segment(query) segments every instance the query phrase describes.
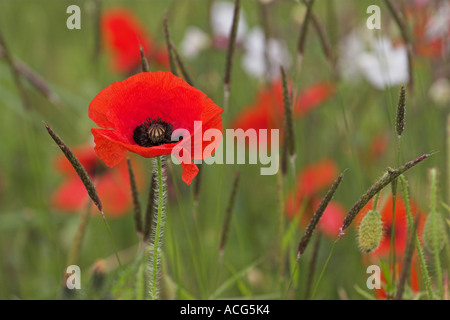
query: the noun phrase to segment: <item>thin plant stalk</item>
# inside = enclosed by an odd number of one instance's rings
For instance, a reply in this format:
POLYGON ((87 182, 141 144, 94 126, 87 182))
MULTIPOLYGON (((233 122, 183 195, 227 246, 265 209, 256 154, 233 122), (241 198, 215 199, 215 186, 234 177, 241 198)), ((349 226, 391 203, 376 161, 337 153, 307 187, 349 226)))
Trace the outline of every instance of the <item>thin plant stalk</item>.
POLYGON ((164 18, 163 27, 164 25, 164 31, 167 49, 169 58, 170 70, 173 74, 177 76, 178 75, 174 55, 172 48, 170 34, 167 15, 164 18))
POLYGON ((240 178, 240 172, 238 171, 235 176, 235 177, 227 208, 226 208, 224 224, 223 225, 220 244, 219 248, 220 254, 220 259, 223 259, 222 258, 227 240, 227 239, 231 217, 236 196, 240 178))
POLYGON ((194 86, 195 86, 192 77, 189 72, 177 50, 175 46, 172 42, 170 42, 170 46, 174 56, 176 62, 181 72, 184 79, 189 85, 194 86))
POLYGON ((27 109, 29 108, 29 104, 28 97, 27 93, 23 85, 22 80, 18 71, 14 64, 14 61, 12 56, 10 53, 3 36, 1 30, 0 31, 0 48, 2 48, 3 54, 3 55, 9 66, 21 98, 24 108, 27 109))
POLYGON ((291 101, 289 95, 289 87, 286 75, 284 68, 280 65, 280 71, 282 80, 283 94, 283 99, 285 119, 285 131, 286 135, 285 142, 287 146, 292 168, 292 174, 295 175, 295 159, 296 155, 295 148, 295 139, 293 119, 293 110, 291 101))
POLYGON ((148 61, 145 55, 144 49, 143 48, 141 44, 139 47, 139 48, 141 60, 142 72, 149 72, 150 70, 148 61))
MULTIPOLYGON (((61 100, 57 93, 53 91, 43 78, 23 62, 18 60, 19 59, 14 59, 13 62, 14 67, 20 75, 24 77, 31 85, 43 95, 44 95, 49 102, 56 106, 60 106, 61 100)), ((0 49, 0 58, 5 58, 4 50, 0 49)))
POLYGON ((156 173, 154 172, 153 172, 150 180, 149 191, 147 201, 147 205, 145 214, 144 218, 143 235, 144 242, 147 242, 150 236, 150 233, 152 224, 152 220, 154 209, 155 184, 156 177, 156 173))
POLYGON ((147 281, 146 280, 146 276, 147 258, 148 258, 146 250, 145 250, 140 254, 142 254, 140 263, 137 271, 136 282, 136 299, 139 300, 144 300, 146 299, 147 291, 146 285, 147 281))
POLYGON ((101 27, 102 5, 102 0, 95 0, 94 9, 94 41, 93 56, 93 60, 96 64, 97 63, 100 55, 101 49, 101 27))
POLYGON ((388 173, 384 175, 371 186, 357 201, 352 207, 348 213, 346 217, 340 230, 339 238, 343 236, 345 230, 349 227, 356 216, 359 212, 370 200, 374 196, 385 187, 390 184, 393 180, 397 179, 400 175, 431 156, 430 154, 425 154, 413 160, 407 162, 403 165, 395 169, 388 169, 388 173))
POLYGON ((444 295, 443 284, 443 280, 441 264, 440 260, 438 244, 437 231, 438 226, 436 226, 437 221, 436 217, 439 213, 436 211, 437 197, 437 170, 434 168, 430 170, 430 183, 431 187, 430 194, 430 215, 432 215, 432 232, 433 252, 435 263, 436 272, 439 289, 439 294, 441 301, 444 295))
POLYGON ((264 3, 260 1, 259 4, 260 18, 261 24, 263 28, 264 34, 264 55, 265 75, 266 81, 270 82, 269 75, 269 71, 271 63, 270 62, 268 50, 267 51, 268 42, 271 37, 271 29, 269 19, 269 5, 271 4, 264 3))
POLYGON ((320 233, 316 235, 316 240, 315 240, 313 252, 309 266, 308 276, 307 281, 305 293, 305 300, 307 300, 310 298, 311 290, 312 285, 317 262, 318 254, 320 246, 321 239, 321 235, 320 233))
POLYGON ((127 162, 131 191, 133 201, 134 213, 134 217, 136 230, 139 236, 142 236, 143 231, 142 222, 141 206, 135 178, 134 173, 132 167, 130 158, 127 158, 127 162))
POLYGON ((86 171, 78 159, 73 153, 70 149, 56 133, 52 130, 50 126, 44 122, 45 127, 52 138, 64 154, 75 170, 85 187, 91 199, 101 213, 103 222, 107 230, 118 262, 121 268, 121 263, 112 233, 111 229, 108 224, 105 217, 100 199, 93 183, 86 171))
POLYGON ((201 174, 203 170, 201 164, 198 164, 197 166, 199 170, 197 174, 196 179, 194 183, 193 200, 193 217, 195 223, 197 220, 198 211, 199 201, 200 192, 201 178, 201 174))
POLYGON ((378 202, 380 194, 380 192, 379 192, 375 195, 373 203, 372 210, 376 211, 377 209, 378 202))
POLYGON ((447 197, 447 203, 449 203, 450 205, 450 112, 447 116, 446 135, 446 139, 447 163, 447 186, 448 192, 447 197))
MULTIPOLYGON (((312 12, 311 13, 311 20, 319 38, 322 48, 322 49, 332 68, 332 72, 334 79, 338 79, 338 73, 336 64, 336 60, 333 55, 333 53, 331 49, 331 46, 326 37, 324 29, 320 22, 319 18, 312 12)), ((303 1, 305 4, 305 0, 303 1)))
POLYGON ((299 260, 301 256, 305 251, 309 243, 311 237, 325 210, 333 197, 342 180, 344 176, 342 172, 334 182, 321 202, 316 210, 313 215, 298 246, 297 261, 299 260))
MULTIPOLYGON (((88 224, 91 210, 91 202, 89 202, 87 207, 81 216, 76 233, 73 240, 69 255, 67 261, 67 266, 76 265, 80 254, 83 240, 85 234, 86 228, 88 224)), ((65 275, 63 285, 64 287, 66 284, 66 279, 68 275, 66 272, 65 275)))
POLYGON ((395 239, 395 221, 396 211, 397 189, 397 179, 393 180, 391 184, 392 194, 392 218, 391 233, 389 251, 389 265, 391 269, 393 272, 393 281, 395 285, 396 272, 395 271, 396 260, 395 239))
POLYGON ((312 11, 312 7, 314 2, 314 0, 310 0, 306 3, 307 9, 303 23, 302 23, 299 35, 297 47, 298 56, 297 61, 297 69, 299 72, 301 65, 301 63, 303 59, 305 42, 309 23, 312 11))
POLYGON ((322 269, 318 279, 315 285, 311 296, 311 300, 313 300, 316 294, 321 280, 330 261, 334 251, 336 245, 338 241, 337 239, 335 242, 334 240, 332 247, 325 263, 322 269))
POLYGON ((408 240, 405 252, 402 263, 402 267, 398 285, 394 298, 396 300, 401 300, 403 295, 407 279, 409 275, 411 267, 414 250, 415 245, 414 244, 415 235, 417 234, 417 228, 419 219, 417 218, 411 231, 408 240))
MULTIPOLYGON (((415 244, 419 258, 420 263, 421 265, 422 277, 426 287, 428 296, 431 301, 434 297, 429 274, 424 255, 420 240, 416 232, 415 237, 415 244)), ((402 193, 406 214, 410 231, 414 223, 413 217, 410 205, 409 199, 409 195, 407 186, 407 182, 403 175, 400 175, 399 179, 401 184, 402 189, 402 193)))
POLYGON ((154 217, 155 221, 155 227, 153 235, 153 240, 150 249, 152 251, 150 257, 150 281, 149 285, 150 291, 150 296, 152 300, 158 299, 159 292, 158 285, 158 279, 160 272, 160 267, 161 251, 163 236, 163 229, 165 217, 165 169, 163 165, 164 160, 162 155, 156 158, 156 164, 157 184, 156 186, 158 194, 155 198, 155 206, 157 206, 157 211, 154 217))
MULTIPOLYGON (((400 164, 400 155, 401 137, 405 127, 406 93, 405 89, 402 85, 400 92, 400 95, 396 115, 396 120, 397 146, 397 168, 400 164)), ((390 267, 395 270, 396 261, 395 238, 395 224, 397 193, 397 178, 391 183, 392 191, 393 204, 392 213, 392 224, 390 244, 389 253, 390 267)), ((396 273, 394 270, 393 275, 393 281, 395 284, 396 273)))
POLYGON ((407 27, 403 19, 404 18, 403 14, 401 17, 398 11, 394 7, 391 0, 384 0, 389 12, 393 18, 399 29, 403 40, 407 48, 407 53, 408 67, 409 79, 408 86, 412 91, 414 86, 413 63, 413 56, 412 58, 413 52, 412 43, 408 32, 407 27))
POLYGON ((277 195, 278 207, 278 227, 279 249, 279 265, 280 269, 279 271, 280 283, 281 287, 285 269, 283 243, 283 238, 285 226, 285 220, 284 191, 283 174, 281 170, 277 171, 276 180, 277 195))
POLYGON ((230 90, 230 84, 233 56, 237 34, 238 26, 239 22, 240 8, 240 0, 235 0, 235 4, 233 18, 228 45, 226 59, 225 71, 224 82, 224 101, 223 108, 226 112, 228 110, 228 106, 230 90))

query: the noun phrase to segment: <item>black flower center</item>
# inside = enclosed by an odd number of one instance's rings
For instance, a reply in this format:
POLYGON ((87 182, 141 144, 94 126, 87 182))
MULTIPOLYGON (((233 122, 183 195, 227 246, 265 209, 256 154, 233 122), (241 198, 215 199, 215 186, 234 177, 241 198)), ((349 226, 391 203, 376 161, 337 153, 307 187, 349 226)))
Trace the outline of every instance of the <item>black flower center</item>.
POLYGON ((89 176, 94 178, 97 177, 103 176, 108 170, 108 168, 104 163, 100 161, 96 161, 96 162, 89 165, 85 167, 86 170, 89 176))
POLYGON ((133 138, 136 143, 141 146, 145 147, 149 147, 156 146, 164 144, 171 143, 171 137, 173 130, 171 124, 158 118, 154 119, 148 117, 145 122, 135 128, 133 132, 133 138))

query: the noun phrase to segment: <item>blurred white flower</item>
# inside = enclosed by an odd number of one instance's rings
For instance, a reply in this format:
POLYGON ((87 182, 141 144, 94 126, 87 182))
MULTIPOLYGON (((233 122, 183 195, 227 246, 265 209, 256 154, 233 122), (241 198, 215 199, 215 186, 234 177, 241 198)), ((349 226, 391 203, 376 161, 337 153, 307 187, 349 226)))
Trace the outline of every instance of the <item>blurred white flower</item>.
POLYGON ((258 27, 256 27, 249 32, 246 37, 244 43, 245 53, 242 59, 242 66, 247 73, 255 77, 262 77, 266 73, 269 80, 274 80, 280 76, 280 66, 284 66, 286 68, 290 67, 291 63, 291 57, 285 45, 281 41, 272 38, 267 41, 267 47, 264 33, 262 29, 258 27))
POLYGON ((447 37, 449 36, 450 22, 450 4, 444 2, 439 8, 436 14, 431 17, 428 21, 425 27, 426 35, 429 39, 433 39, 447 37))
POLYGON ((193 59, 197 57, 200 52, 205 49, 210 45, 210 40, 208 35, 204 31, 197 27, 189 26, 186 30, 184 37, 181 43, 181 50, 184 56, 189 59, 193 59))
POLYGON ((363 76, 366 80, 378 89, 382 89, 395 85, 407 83, 409 79, 407 51, 406 47, 402 45, 394 47, 389 39, 383 36, 378 38, 365 34, 364 35, 353 32, 343 42, 341 46, 341 58, 339 65, 343 76, 348 79, 357 79, 359 75, 363 76))
POLYGON ((430 41, 435 41, 437 40, 442 42, 442 46, 443 54, 450 52, 450 4, 447 2, 441 5, 438 9, 436 13, 427 21, 425 28, 425 37, 430 41))
POLYGON ((340 45, 340 58, 338 62, 338 66, 343 77, 348 80, 355 81, 359 80, 361 73, 358 66, 355 62, 356 57, 357 57, 364 52, 365 48, 363 41, 361 41, 361 37, 356 34, 356 32, 352 32, 346 37, 342 41, 340 45))
POLYGON ((441 106, 448 105, 450 102, 450 82, 448 79, 444 78, 440 78, 433 82, 433 83, 430 87, 428 94, 432 101, 439 105, 443 105, 441 106))
MULTIPOLYGON (((226 46, 228 42, 228 38, 231 30, 234 12, 234 3, 230 2, 222 1, 217 1, 212 4, 210 19, 212 29, 216 42, 219 46, 226 46)), ((237 35, 236 42, 242 42, 244 38, 247 31, 247 25, 244 13, 241 9, 239 17, 237 35)))

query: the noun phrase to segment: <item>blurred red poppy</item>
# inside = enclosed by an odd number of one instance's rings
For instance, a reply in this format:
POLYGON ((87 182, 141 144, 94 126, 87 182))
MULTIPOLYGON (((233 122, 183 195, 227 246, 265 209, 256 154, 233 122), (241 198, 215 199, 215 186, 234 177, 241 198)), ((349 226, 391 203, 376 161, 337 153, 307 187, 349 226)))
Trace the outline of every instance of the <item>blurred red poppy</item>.
MULTIPOLYGON (((89 108, 89 117, 102 129, 91 129, 96 143, 95 150, 98 156, 110 167, 117 165, 123 158, 128 150, 147 158, 171 154, 175 147, 188 151, 191 159, 203 159, 203 152, 206 147, 216 149, 220 141, 202 142, 203 133, 209 129, 216 129, 222 133, 222 120, 220 114, 224 111, 203 93, 169 72, 141 72, 123 81, 115 82, 101 91, 91 102, 89 108), (180 137, 180 141, 172 142, 172 132, 177 129, 182 129, 188 132, 188 136, 180 137), (199 137, 201 149, 195 153, 192 141, 198 142, 199 137), (201 130, 194 127, 194 121, 201 121, 201 130)), ((189 185, 199 170, 192 161, 180 161, 183 168, 182 179, 189 185)))
MULTIPOLYGON (((267 142, 270 141, 270 129, 281 129, 284 125, 284 113, 283 90, 281 80, 273 82, 269 87, 261 88, 258 92, 255 101, 248 107, 241 111, 231 124, 232 128, 245 130, 252 129, 258 130, 261 129, 269 129, 267 142)), ((297 117, 303 116, 311 110, 318 106, 331 97, 334 93, 334 85, 329 83, 318 83, 306 88, 297 98, 293 108, 293 114, 297 117)), ((283 130, 281 130, 279 135, 283 135, 283 130)))
MULTIPOLYGON (((415 256, 413 256, 409 277, 407 284, 414 294, 420 292, 419 283, 419 273, 416 267, 416 260, 417 260, 415 256)), ((387 284, 386 279, 383 273, 381 273, 381 289, 374 289, 375 295, 378 300, 383 300, 389 298, 385 289, 387 284)), ((402 265, 399 261, 396 265, 396 279, 400 278, 399 277, 401 272, 402 265)))
POLYGON ((319 82, 304 89, 299 96, 294 106, 294 115, 301 116, 307 114, 308 112, 321 104, 332 96, 333 96, 335 92, 335 88, 334 84, 330 83, 325 83, 319 82))
POLYGON ((373 161, 379 159, 385 152, 388 146, 389 142, 389 135, 385 133, 380 133, 373 138, 370 144, 370 153, 369 151, 370 156, 370 160, 373 161))
POLYGON ((106 46, 111 52, 113 56, 113 69, 122 73, 128 73, 132 72, 141 64, 141 60, 139 46, 142 45, 144 52, 150 60, 154 60, 159 64, 165 67, 169 67, 167 52, 156 47, 151 37, 146 31, 143 25, 133 13, 123 8, 108 9, 102 14, 101 25, 101 30, 103 39, 106 46))
MULTIPOLYGON (((378 207, 383 223, 384 232, 383 237, 378 248, 370 254, 375 257, 386 257, 389 255, 393 218, 393 199, 391 193, 388 198, 382 203, 379 202, 378 207)), ((400 196, 397 195, 395 210, 395 251, 397 255, 403 255, 406 247, 408 230, 406 212, 403 200, 400 196)), ((366 212, 372 209, 373 205, 373 199, 364 207, 358 215, 356 220, 356 224, 358 227, 366 212)), ((417 204, 414 201, 410 200, 411 209, 413 216, 420 214, 417 204)), ((419 221, 418 233, 420 233, 422 229, 422 225, 419 221)))
MULTIPOLYGON (((104 205, 104 212, 111 217, 119 217, 129 212, 132 203, 130 186, 127 166, 124 160, 116 167, 112 169, 107 168, 101 160, 97 156, 92 145, 84 145, 73 148, 73 151, 95 184, 98 194, 104 205)), ((56 158, 55 165, 56 169, 65 176, 65 180, 53 194, 52 201, 53 205, 60 210, 70 212, 78 212, 86 208, 89 197, 85 187, 68 160, 61 154, 56 158)), ((140 184, 141 168, 137 163, 133 163, 138 187, 140 184)))
POLYGON ((410 2, 406 7, 406 16, 411 22, 414 38, 414 50, 416 54, 425 58, 440 58, 445 50, 445 39, 450 31, 450 24, 445 25, 446 22, 437 16, 441 10, 443 15, 447 12, 443 5, 442 8, 431 9, 434 7, 428 3, 422 2, 410 2), (443 37, 439 37, 436 33, 439 33, 439 28, 448 34, 443 37))
MULTIPOLYGON (((334 161, 328 159, 324 159, 316 163, 308 166, 303 169, 298 176, 295 188, 295 198, 292 193, 287 198, 285 203, 286 213, 289 219, 293 219, 295 215, 300 214, 300 207, 305 206, 305 213, 299 223, 304 227, 309 223, 310 218, 321 202, 320 192, 328 189, 334 181, 338 175, 338 168, 334 161)), ((330 201, 319 223, 320 229, 327 235, 331 237, 336 237, 344 219, 346 211, 342 205, 335 201, 330 201)))

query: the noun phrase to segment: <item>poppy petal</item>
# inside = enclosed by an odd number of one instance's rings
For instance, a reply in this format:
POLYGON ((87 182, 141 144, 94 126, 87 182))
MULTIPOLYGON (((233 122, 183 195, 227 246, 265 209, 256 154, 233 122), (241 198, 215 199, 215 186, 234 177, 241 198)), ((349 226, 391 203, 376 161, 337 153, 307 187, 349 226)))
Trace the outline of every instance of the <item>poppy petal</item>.
POLYGON ((113 68, 119 72, 129 72, 139 65, 140 61, 139 45, 143 46, 144 52, 149 53, 151 49, 152 43, 150 36, 146 32, 145 28, 134 14, 134 13, 122 8, 106 10, 102 16, 101 25, 102 36, 107 47, 109 48, 113 55, 113 68))
POLYGON ((88 198, 88 194, 81 180, 77 177, 73 177, 62 184, 54 193, 52 197, 52 202, 55 207, 61 210, 66 211, 77 211, 81 210, 86 206, 88 198))
POLYGON ((314 108, 318 106, 322 103, 328 99, 334 94, 335 90, 335 86, 330 83, 317 83, 305 89, 300 95, 297 100, 297 102, 294 108, 294 113, 298 116, 304 115, 314 108))
POLYGON ((194 177, 198 174, 199 170, 197 166, 196 166, 193 162, 189 164, 181 163, 182 167, 182 180, 188 185, 190 185, 194 177))
POLYGON ((99 129, 91 129, 94 139, 96 145, 95 147, 95 151, 100 158, 104 161, 107 166, 113 167, 122 161, 126 153, 126 149, 119 144, 114 142, 114 138, 110 137, 115 134, 111 130, 99 129))
POLYGON ((115 171, 111 171, 100 178, 99 178, 96 184, 96 188, 99 196, 104 204, 104 211, 111 217, 119 217, 127 213, 127 209, 131 207, 131 198, 129 193, 130 187, 129 183, 129 179, 124 179, 125 177, 121 176, 119 172, 115 171))

